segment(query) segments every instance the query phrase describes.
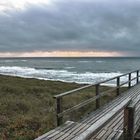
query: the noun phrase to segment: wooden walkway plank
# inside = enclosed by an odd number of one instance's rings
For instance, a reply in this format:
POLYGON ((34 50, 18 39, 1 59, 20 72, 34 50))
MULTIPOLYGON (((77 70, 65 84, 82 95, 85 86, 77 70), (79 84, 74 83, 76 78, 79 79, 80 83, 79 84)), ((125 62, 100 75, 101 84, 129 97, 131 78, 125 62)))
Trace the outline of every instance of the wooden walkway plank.
POLYGON ((115 113, 125 106, 130 102, 131 98, 127 98, 127 99, 122 102, 121 102, 119 106, 115 108, 111 111, 105 115, 104 114, 103 118, 94 123, 94 125, 93 125, 85 131, 75 138, 75 140, 83 140, 87 139, 93 135, 93 131, 95 133, 105 124, 113 117, 115 116, 113 115, 117 114, 115 113))
POLYGON ((50 136, 55 135, 61 131, 65 130, 65 129, 75 123, 71 121, 68 121, 61 126, 56 128, 57 129, 52 130, 41 136, 35 139, 36 140, 41 140, 45 138, 46 138, 46 140, 47 140, 47 136, 48 137, 52 137, 50 136))
POLYGON ((100 139, 106 134, 102 135, 100 134, 104 131, 108 132, 106 131, 111 130, 116 131, 118 128, 118 131, 123 122, 123 118, 122 113, 121 111, 119 115, 118 113, 118 115, 114 117, 114 119, 109 122, 106 126, 101 129, 99 133, 95 134, 95 136, 91 136, 93 137, 90 139, 99 138, 97 139, 101 138, 100 139))
MULTIPOLYGON (((100 111, 96 113, 98 113, 97 116, 93 114, 90 116, 90 120, 88 117, 83 121, 81 122, 85 122, 84 123, 89 125, 90 126, 94 124, 99 118, 100 116, 100 118, 106 114, 107 112, 111 111, 113 107, 117 106, 119 104, 124 100, 126 99, 124 98, 122 99, 116 102, 118 103, 114 104, 112 103, 114 106, 109 105, 107 106, 106 107, 102 112, 102 110, 98 110, 100 111)), ((83 131, 82 128, 80 132, 77 132, 77 134, 84 132, 87 128, 88 130, 88 127, 83 127, 83 131)))
MULTIPOLYGON (((36 139, 34 140, 83 140, 87 139, 94 140, 112 140, 110 139, 116 140, 121 136, 123 132, 124 114, 124 109, 128 103, 132 100, 135 100, 138 95, 140 96, 140 84, 139 84, 125 92, 109 103, 99 109, 95 111, 87 117, 77 122, 72 122, 70 121, 65 123, 64 125, 57 128, 43 135, 36 139)), ((140 104, 137 104, 136 107, 136 116, 139 116, 140 112, 140 104)), ((140 118, 138 117, 136 117, 136 122, 140 123, 140 118)), ((138 125, 135 126, 138 127, 138 125)))

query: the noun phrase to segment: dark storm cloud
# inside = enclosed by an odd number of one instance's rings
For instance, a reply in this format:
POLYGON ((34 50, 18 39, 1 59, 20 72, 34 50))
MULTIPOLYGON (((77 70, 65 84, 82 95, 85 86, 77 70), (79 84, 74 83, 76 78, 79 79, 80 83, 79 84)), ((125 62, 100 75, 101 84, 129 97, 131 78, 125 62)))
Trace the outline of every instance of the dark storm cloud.
POLYGON ((0 13, 0 51, 3 52, 23 52, 39 50, 44 51, 67 50, 71 50, 92 51, 96 50, 101 51, 120 51, 126 54, 131 55, 140 55, 140 1, 136 0, 95 0, 58 0, 54 0, 51 5, 40 4, 36 5, 29 5, 23 10, 18 10, 14 9, 0 13))

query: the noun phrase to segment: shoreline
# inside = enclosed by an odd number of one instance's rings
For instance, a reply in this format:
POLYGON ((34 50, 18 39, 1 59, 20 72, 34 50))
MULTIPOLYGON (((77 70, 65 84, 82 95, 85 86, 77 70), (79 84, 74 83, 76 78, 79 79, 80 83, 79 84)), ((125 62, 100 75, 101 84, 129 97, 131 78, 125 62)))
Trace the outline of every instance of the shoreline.
MULTIPOLYGON (((39 78, 24 76, 18 75, 14 75, 10 74, 12 75, 8 74, 0 74, 0 76, 5 76, 19 78, 27 79, 31 79, 45 81, 56 82, 60 82, 68 84, 76 84, 77 86, 77 84, 82 86, 87 85, 93 85, 97 83, 84 83, 76 82, 61 80, 50 79, 44 78, 39 78)), ((109 83, 107 84, 106 82, 106 84, 102 84, 102 86, 113 87, 117 86, 116 85, 112 83, 113 84, 109 83)))
POLYGON ((14 75, 4 74, 0 74, 0 76, 5 76, 18 78, 29 79, 39 80, 44 81, 56 82, 60 82, 64 83, 73 84, 86 85, 88 84, 85 83, 71 82, 61 80, 49 79, 45 78, 47 79, 43 78, 38 78, 32 77, 22 76, 14 75))

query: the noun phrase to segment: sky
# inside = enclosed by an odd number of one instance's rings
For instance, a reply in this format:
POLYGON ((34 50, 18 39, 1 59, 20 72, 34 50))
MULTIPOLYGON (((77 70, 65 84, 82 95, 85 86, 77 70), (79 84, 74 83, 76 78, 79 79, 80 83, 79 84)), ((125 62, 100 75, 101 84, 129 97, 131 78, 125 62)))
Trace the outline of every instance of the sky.
POLYGON ((74 57, 87 56, 91 57, 104 56, 140 56, 140 0, 0 0, 0 57, 47 57, 60 56, 74 57))

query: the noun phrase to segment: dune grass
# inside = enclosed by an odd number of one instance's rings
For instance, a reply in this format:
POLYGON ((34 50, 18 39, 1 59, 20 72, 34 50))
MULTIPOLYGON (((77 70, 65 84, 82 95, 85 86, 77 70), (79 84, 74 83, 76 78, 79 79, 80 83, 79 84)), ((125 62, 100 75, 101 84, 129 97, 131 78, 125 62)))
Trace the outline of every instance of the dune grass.
POLYGON ((68 83, 48 81, 32 79, 21 78, 8 76, 4 76, 0 75, 0 135, 3 139, 8 138, 8 140, 28 140, 33 139, 39 135, 55 127, 55 114, 54 116, 55 111, 53 95, 81 86, 77 84, 73 84, 68 83))
MULTIPOLYGON (((31 79, 21 78, 17 77, 5 76, 0 75, 0 137, 4 140, 32 140, 42 134, 56 127, 55 106, 55 101, 53 98, 54 95, 79 87, 84 86, 79 84, 71 83, 67 83, 55 81, 50 81, 31 79)), ((65 97, 63 102, 64 106, 63 107, 64 109, 68 108, 72 105, 76 104, 95 95, 95 89, 93 88, 88 88, 90 89, 83 90, 82 93, 75 95, 70 95, 69 97, 65 97)), ((65 116, 65 120, 69 119, 74 120, 78 120, 81 115, 81 114, 85 114, 95 109, 95 103, 93 103, 88 106, 88 110, 87 108, 83 108, 79 110, 79 112, 70 114, 65 116)), ((110 100, 115 97, 115 94, 109 94, 102 98, 102 104, 109 101, 110 100)), ((101 90, 107 89, 110 87, 102 87, 101 90)))

